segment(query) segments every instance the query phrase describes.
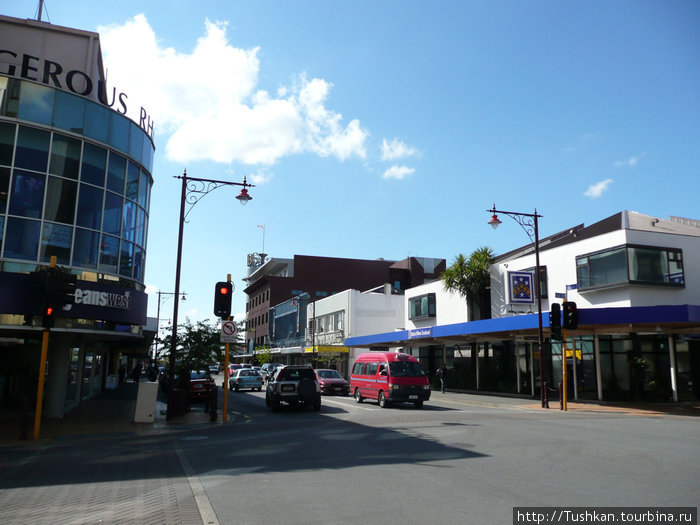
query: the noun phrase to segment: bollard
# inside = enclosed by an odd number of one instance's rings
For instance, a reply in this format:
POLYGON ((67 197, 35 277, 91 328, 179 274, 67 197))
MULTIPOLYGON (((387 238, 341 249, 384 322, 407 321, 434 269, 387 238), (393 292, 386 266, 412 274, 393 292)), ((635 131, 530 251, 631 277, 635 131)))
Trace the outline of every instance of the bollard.
POLYGON ((548 395, 548 386, 546 381, 542 383, 543 393, 543 408, 549 408, 548 395))
POLYGON ((558 384, 560 403, 560 410, 563 410, 564 406, 563 393, 563 389, 562 382, 559 382, 558 384))
POLYGON ((210 422, 217 422, 218 402, 218 392, 216 386, 215 386, 210 389, 209 394, 210 418, 210 422))

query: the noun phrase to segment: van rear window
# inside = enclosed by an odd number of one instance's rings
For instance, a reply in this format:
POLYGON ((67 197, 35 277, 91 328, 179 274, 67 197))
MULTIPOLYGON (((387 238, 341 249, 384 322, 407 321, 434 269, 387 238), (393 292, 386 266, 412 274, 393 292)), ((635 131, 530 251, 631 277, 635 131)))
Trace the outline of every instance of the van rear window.
POLYGON ((418 363, 414 362, 398 361, 389 363, 390 373, 392 377, 421 377, 425 376, 425 373, 418 363))

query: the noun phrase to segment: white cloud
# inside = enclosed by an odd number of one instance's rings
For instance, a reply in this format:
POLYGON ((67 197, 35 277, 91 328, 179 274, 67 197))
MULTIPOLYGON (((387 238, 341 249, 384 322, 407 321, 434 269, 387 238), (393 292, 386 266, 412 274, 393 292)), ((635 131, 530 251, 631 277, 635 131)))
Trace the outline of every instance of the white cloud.
POLYGON ((325 107, 332 84, 317 78, 309 80, 302 73, 293 86, 278 88, 275 97, 257 87, 260 73, 259 48, 237 49, 229 43, 226 35, 227 23, 206 21, 204 33, 190 53, 162 46, 144 15, 137 15, 124 24, 98 28, 110 85, 128 95, 129 115, 135 119, 142 105, 148 112, 156 124, 156 142, 160 130, 170 135, 164 149, 170 160, 184 163, 199 160, 211 160, 222 163, 241 162, 253 165, 271 165, 284 156, 307 152, 343 160, 353 157, 366 158, 365 143, 369 135, 356 118, 344 125, 340 114, 325 107))
POLYGON ((407 176, 413 174, 415 171, 415 169, 404 166, 393 165, 383 173, 383 178, 388 179, 392 178, 402 180, 407 176))
POLYGON ((588 187, 584 195, 593 199, 598 198, 607 190, 611 183, 613 183, 613 179, 606 179, 606 180, 599 182, 588 187))
POLYGON ((613 163, 614 168, 615 167, 627 167, 634 168, 638 163, 640 159, 644 157, 647 154, 645 153, 637 157, 631 157, 628 159, 624 161, 618 161, 613 163))
POLYGON ((381 160, 385 161, 390 160, 395 160, 415 155, 417 153, 416 149, 407 145, 402 141, 396 138, 394 138, 389 144, 386 139, 383 139, 381 160))

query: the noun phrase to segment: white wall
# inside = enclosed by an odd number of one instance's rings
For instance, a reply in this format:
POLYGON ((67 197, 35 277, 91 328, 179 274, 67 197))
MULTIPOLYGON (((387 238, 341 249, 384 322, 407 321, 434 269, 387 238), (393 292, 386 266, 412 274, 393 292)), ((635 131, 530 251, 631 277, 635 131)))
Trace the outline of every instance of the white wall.
POLYGON ((468 315, 467 301, 458 293, 445 291, 443 283, 440 279, 432 282, 428 283, 406 290, 404 299, 405 319, 402 325, 408 330, 425 327, 465 322, 469 320, 468 315), (410 298, 427 294, 430 293, 435 293, 436 297, 436 317, 421 319, 413 321, 408 319, 410 313, 409 302, 410 298))
MULTIPOLYGON (((555 298, 555 293, 566 293, 566 285, 577 284, 576 269, 576 257, 626 244, 633 244, 671 248, 680 248, 683 252, 685 288, 644 285, 625 285, 580 293, 576 290, 568 290, 567 299, 576 302, 579 308, 646 306, 678 304, 700 304, 700 275, 697 270, 700 266, 700 237, 635 230, 617 230, 596 237, 575 242, 553 249, 540 251, 540 266, 547 266, 548 288, 548 297, 542 300, 542 311, 548 311, 552 302, 561 300, 555 298)), ((530 308, 526 305, 508 305, 507 272, 535 268, 535 256, 534 254, 493 265, 491 270, 492 284, 491 304, 493 317, 513 316, 513 312, 526 313, 530 308)), ((536 302, 531 308, 532 313, 536 312, 536 302)))

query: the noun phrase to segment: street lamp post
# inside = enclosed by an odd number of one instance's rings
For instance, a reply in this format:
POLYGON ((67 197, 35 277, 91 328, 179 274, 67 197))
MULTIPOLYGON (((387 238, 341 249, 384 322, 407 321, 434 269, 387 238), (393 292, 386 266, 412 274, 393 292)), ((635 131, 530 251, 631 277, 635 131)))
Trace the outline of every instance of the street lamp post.
MULTIPOLYGON (((158 298, 157 313, 157 319, 156 323, 157 329, 156 333, 155 342, 156 346, 154 350, 153 360, 156 361, 158 356, 158 350, 157 346, 159 341, 160 335, 160 317, 161 303, 161 299, 163 295, 168 296, 175 296, 175 292, 167 292, 157 291, 158 298)), ((183 292, 180 300, 186 300, 186 296, 187 294, 183 292)))
MULTIPOLYGON (((182 181, 180 206, 178 240, 176 263, 175 288, 174 295, 179 297, 180 289, 181 265, 184 225, 187 216, 193 207, 205 196, 212 191, 222 186, 243 186, 240 194, 236 197, 243 206, 253 198, 248 194, 247 188, 255 186, 248 183, 245 177, 242 183, 199 178, 188 177, 185 169, 183 176, 174 176, 182 181), (186 204, 190 207, 185 212, 186 204)), ((175 415, 173 399, 174 374, 176 363, 177 331, 179 301, 175 300, 173 311, 173 324, 169 362, 169 382, 170 388, 166 419, 171 419, 175 415)))
POLYGON ((541 296, 540 273, 538 218, 543 217, 538 214, 536 208, 533 214, 496 210, 495 203, 492 209, 487 210, 493 217, 487 222, 495 229, 503 222, 499 220, 497 214, 504 214, 509 216, 515 220, 523 229, 534 244, 536 265, 535 270, 535 291, 537 298, 538 322, 538 342, 539 356, 541 403, 543 408, 547 406, 546 397, 544 375, 543 344, 543 332, 542 313, 541 296))

